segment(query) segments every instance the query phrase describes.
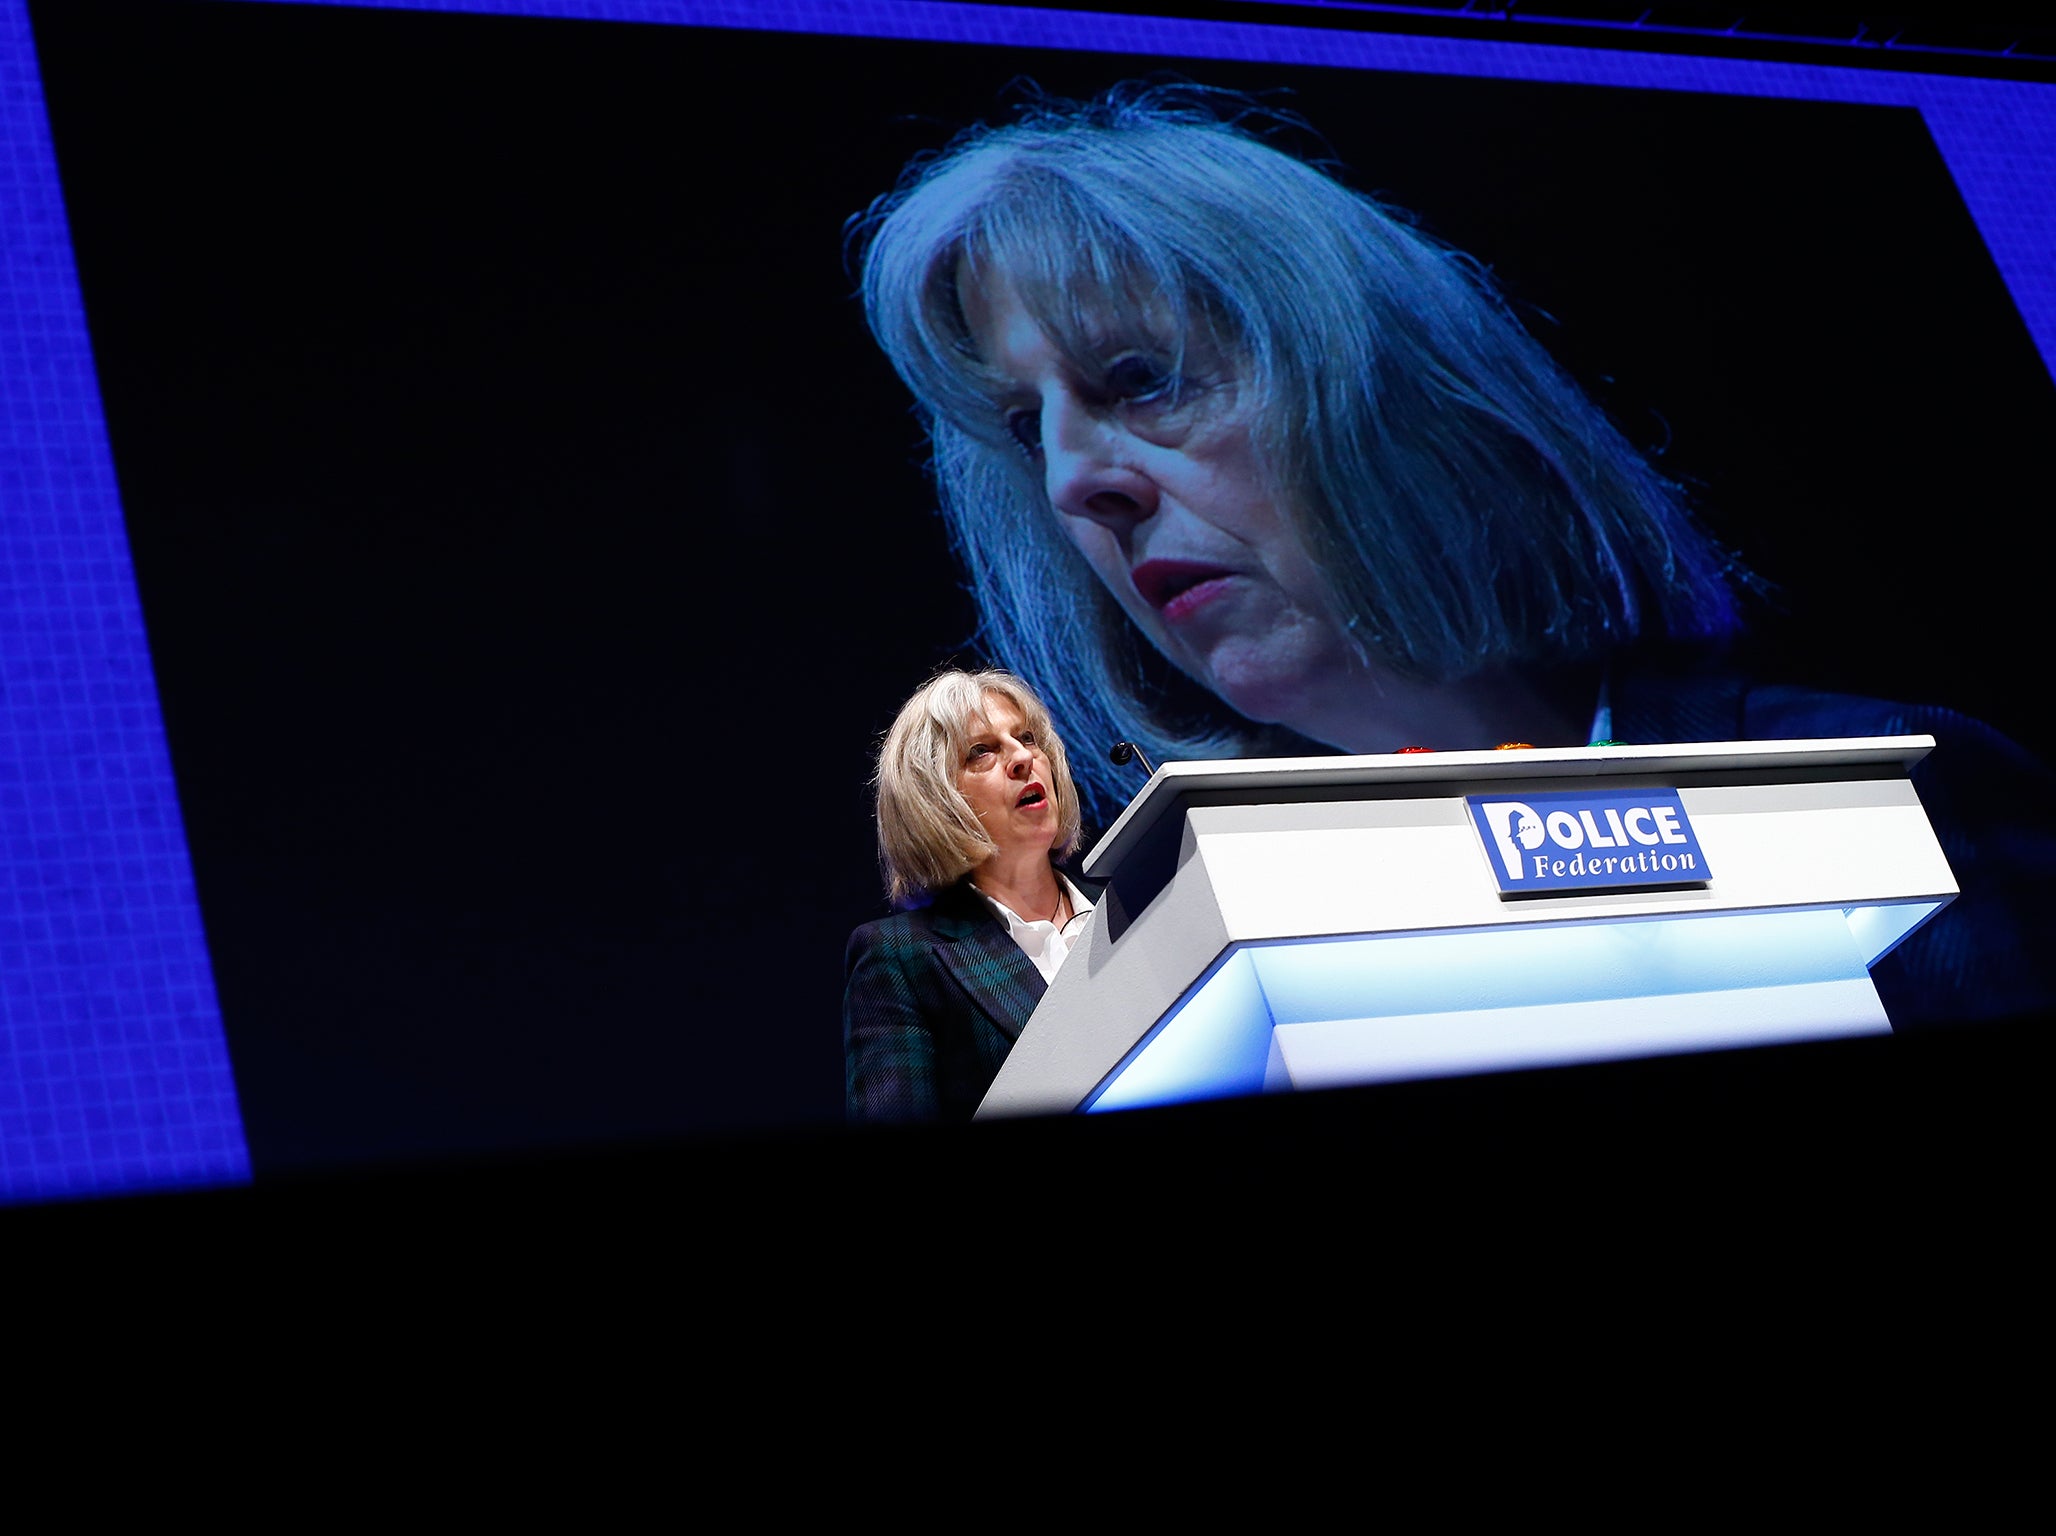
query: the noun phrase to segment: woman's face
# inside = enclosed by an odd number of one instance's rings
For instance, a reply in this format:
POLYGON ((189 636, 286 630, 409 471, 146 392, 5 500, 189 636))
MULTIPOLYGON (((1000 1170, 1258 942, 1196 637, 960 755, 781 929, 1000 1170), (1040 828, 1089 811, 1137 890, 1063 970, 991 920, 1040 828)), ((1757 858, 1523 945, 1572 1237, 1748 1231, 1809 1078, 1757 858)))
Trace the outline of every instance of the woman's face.
POLYGON ((1087 375, 1057 348, 1004 279, 977 285, 959 276, 960 299, 980 356, 1004 381, 998 405, 1007 429, 1038 468, 1063 529, 1131 619, 1167 658, 1249 720, 1284 723, 1312 734, 1351 674, 1361 670, 1324 582, 1262 469, 1253 433, 1256 402, 1240 389, 1225 359, 1192 338, 1180 376, 1172 377, 1173 360, 1147 349, 1112 346, 1087 375))
POLYGON ((1027 725, 1017 707, 1003 693, 986 694, 984 719, 974 722, 958 777, 958 788, 1002 856, 1027 851, 1046 851, 1053 845, 1060 827, 1047 748, 1027 725))

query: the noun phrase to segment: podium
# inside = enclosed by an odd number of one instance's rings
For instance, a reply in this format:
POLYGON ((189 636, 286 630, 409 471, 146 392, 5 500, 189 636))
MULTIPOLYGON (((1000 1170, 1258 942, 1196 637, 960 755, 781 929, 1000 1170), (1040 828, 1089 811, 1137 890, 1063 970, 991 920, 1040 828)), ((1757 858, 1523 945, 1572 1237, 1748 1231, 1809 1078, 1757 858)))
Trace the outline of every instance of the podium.
POLYGON ((1958 888, 1908 775, 1935 739, 1910 737, 1511 750, 1163 764, 1090 852, 1084 873, 1108 883, 1100 902, 981 1104, 976 1117, 1102 1111, 1224 1097, 1890 1032, 1868 969, 1951 900, 1958 888))

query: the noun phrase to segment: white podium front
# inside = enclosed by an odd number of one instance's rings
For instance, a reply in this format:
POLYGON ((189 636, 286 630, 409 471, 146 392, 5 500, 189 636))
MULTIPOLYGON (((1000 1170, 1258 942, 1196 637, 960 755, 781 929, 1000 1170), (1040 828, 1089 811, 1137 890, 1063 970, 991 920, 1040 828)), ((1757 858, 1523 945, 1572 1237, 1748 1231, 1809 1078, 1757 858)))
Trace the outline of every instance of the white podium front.
POLYGON ((1890 1031, 1868 968, 1958 893, 1954 879, 1907 775, 1935 741, 1916 737, 1471 752, 1163 764, 1090 853, 1084 872, 1108 883, 1104 897, 980 1106, 978 1116, 1116 1109, 1199 1099, 1890 1031), (1531 889, 1605 849, 1625 888, 1531 889), (1676 877, 1657 872, 1656 855, 1685 840, 1640 805, 1671 804, 1695 857, 1672 857, 1676 877))

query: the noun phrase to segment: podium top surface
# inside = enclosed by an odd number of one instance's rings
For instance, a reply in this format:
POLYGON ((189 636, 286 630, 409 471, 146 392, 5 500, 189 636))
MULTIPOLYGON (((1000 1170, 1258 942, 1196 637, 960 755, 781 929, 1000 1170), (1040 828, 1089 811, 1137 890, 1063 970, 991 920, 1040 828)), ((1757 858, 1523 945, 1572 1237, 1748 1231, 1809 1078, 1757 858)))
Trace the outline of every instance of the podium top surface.
POLYGON ((1161 820, 1188 803, 1250 803, 1331 797, 1354 786, 1427 797, 1468 792, 1463 786, 1509 780, 1583 779, 1628 776, 1715 775, 1746 782, 1753 773, 1782 776, 1791 772, 1910 770, 1936 745, 1932 735, 1562 748, 1485 750, 1375 755, 1165 762, 1088 853, 1082 869, 1089 878, 1106 878, 1161 820))

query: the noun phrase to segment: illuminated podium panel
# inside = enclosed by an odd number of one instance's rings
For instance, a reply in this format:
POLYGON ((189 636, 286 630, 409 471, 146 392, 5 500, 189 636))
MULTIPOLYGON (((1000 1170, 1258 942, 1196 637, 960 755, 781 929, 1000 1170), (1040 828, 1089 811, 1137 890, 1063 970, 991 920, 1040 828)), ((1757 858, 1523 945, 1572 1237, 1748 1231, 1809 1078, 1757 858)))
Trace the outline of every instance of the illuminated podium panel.
POLYGON ((1890 1031, 1868 969, 1957 894, 1957 886, 1907 774, 1935 741, 1905 737, 1163 764, 1092 851, 1084 872, 1108 883, 1104 897, 978 1110, 979 1118, 1124 1107, 1890 1031))

